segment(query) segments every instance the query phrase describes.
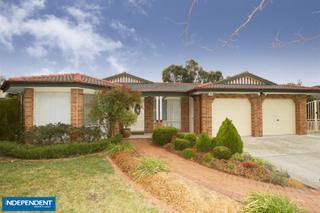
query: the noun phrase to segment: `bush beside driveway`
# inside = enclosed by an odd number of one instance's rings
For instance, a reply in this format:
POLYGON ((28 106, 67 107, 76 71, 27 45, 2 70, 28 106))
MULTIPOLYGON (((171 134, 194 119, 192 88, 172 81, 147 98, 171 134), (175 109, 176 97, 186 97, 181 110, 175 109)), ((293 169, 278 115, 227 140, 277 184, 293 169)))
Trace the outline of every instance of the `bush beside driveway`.
POLYGON ((294 178, 310 186, 320 189, 320 135, 313 134, 315 135, 306 135, 300 136, 296 135, 278 136, 271 136, 258 138, 250 137, 244 137, 243 140, 245 141, 244 146, 244 151, 271 162, 277 166, 285 170, 294 178))

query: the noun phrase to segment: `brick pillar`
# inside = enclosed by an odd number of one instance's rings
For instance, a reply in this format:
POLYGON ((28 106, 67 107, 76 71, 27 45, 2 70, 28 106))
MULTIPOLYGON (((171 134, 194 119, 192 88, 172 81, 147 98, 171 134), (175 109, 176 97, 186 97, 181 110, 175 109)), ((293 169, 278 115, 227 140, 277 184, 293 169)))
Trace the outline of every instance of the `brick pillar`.
POLYGON ((145 115, 144 122, 144 131, 148 133, 152 132, 153 130, 154 114, 153 110, 154 106, 154 98, 152 97, 145 97, 144 100, 144 117, 145 115))
POLYGON ((296 134, 298 135, 302 135, 307 134, 307 111, 306 106, 307 100, 307 96, 303 95, 299 96, 298 96, 294 99, 296 108, 296 134))
POLYGON ((201 132, 205 132, 210 135, 212 135, 212 103, 214 98, 212 96, 208 96, 208 94, 201 94, 201 102, 200 100, 201 106, 201 112, 200 110, 201 116, 201 132))
POLYGON ((261 137, 263 134, 262 119, 262 102, 263 100, 261 96, 258 96, 250 98, 251 106, 251 133, 253 137, 261 137))
POLYGON ((189 97, 181 97, 181 131, 185 132, 189 132, 189 97))
POLYGON ((200 104, 201 100, 201 96, 200 95, 196 95, 195 97, 194 95, 194 102, 193 100, 194 106, 194 132, 198 134, 201 133, 201 102, 200 104))
POLYGON ((71 123, 73 127, 80 127, 84 125, 84 102, 83 93, 83 89, 71 89, 71 123))
POLYGON ((26 130, 27 130, 33 127, 34 123, 34 89, 32 88, 26 88, 24 89, 23 102, 23 108, 24 122, 24 126, 26 130))

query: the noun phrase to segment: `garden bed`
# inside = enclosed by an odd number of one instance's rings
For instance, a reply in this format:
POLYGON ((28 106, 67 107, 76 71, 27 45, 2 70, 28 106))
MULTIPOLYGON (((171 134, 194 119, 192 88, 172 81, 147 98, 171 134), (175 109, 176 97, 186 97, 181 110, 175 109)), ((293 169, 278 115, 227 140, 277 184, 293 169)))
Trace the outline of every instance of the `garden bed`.
POLYGON ((171 143, 163 147, 168 151, 172 153, 176 154, 183 158, 196 162, 204 166, 233 175, 240 176, 259 181, 273 184, 283 186, 287 186, 295 188, 303 189, 308 187, 302 183, 290 177, 286 172, 279 170, 274 166, 268 162, 257 158, 250 155, 246 153, 237 155, 239 158, 233 156, 229 159, 218 159, 214 158, 214 156, 207 153, 199 152, 194 148, 188 150, 192 150, 192 157, 188 158, 184 152, 184 151, 175 150, 171 143))
POLYGON ((155 129, 152 138, 153 143, 163 147, 169 151, 177 154, 186 159, 189 159, 206 166, 230 174, 240 176, 255 180, 282 186, 288 186, 296 188, 305 188, 308 187, 298 181, 291 178, 286 171, 279 169, 267 161, 254 157, 247 153, 243 153, 243 142, 231 120, 226 119, 222 124, 215 138, 210 137, 208 134, 204 133, 197 135, 193 133, 182 133, 171 127, 163 127, 155 129))
POLYGON ((168 168, 164 162, 151 158, 145 158, 139 155, 133 150, 128 148, 128 145, 125 152, 122 148, 117 148, 116 152, 111 151, 111 157, 113 160, 120 168, 124 172, 133 180, 142 186, 147 191, 159 199, 164 201, 177 210, 183 212, 239 212, 242 206, 241 204, 233 200, 228 197, 195 184, 176 174, 169 172, 170 168, 168 168))

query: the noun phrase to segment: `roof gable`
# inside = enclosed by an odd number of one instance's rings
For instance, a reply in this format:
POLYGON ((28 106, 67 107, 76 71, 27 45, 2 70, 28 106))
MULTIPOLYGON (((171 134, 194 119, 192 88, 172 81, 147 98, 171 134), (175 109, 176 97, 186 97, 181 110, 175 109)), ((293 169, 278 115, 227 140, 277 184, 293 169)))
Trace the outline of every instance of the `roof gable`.
POLYGON ((275 85, 277 84, 268 80, 253 74, 249 72, 244 72, 239 74, 225 79, 218 82, 216 83, 220 84, 224 84, 239 85, 275 85))
POLYGON ((104 80, 107 80, 116 83, 133 84, 131 83, 144 84, 153 83, 153 82, 139 77, 128 73, 127 72, 123 72, 118 74, 104 78, 104 80))

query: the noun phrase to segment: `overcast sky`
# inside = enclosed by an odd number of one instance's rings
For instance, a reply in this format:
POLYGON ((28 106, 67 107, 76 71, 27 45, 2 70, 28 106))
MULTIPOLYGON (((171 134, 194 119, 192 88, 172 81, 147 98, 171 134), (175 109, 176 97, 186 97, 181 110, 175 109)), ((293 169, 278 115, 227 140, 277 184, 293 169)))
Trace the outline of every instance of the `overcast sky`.
POLYGON ((58 0, 0 0, 0 75, 7 77, 24 75, 79 72, 98 77, 104 77, 124 71, 155 81, 161 81, 161 71, 170 64, 184 64, 186 60, 192 58, 196 60, 207 70, 221 70, 226 77, 246 70, 278 83, 295 82, 300 80, 306 85, 320 85, 320 38, 305 42, 289 42, 298 39, 295 34, 299 33, 307 39, 320 34, 320 0, 273 0, 264 7, 232 41, 228 46, 222 47, 223 43, 234 30, 243 23, 252 10, 259 4, 261 0, 199 0, 193 11, 188 34, 183 34, 188 11, 191 4, 191 0, 58 0), (275 48, 272 44, 277 39, 290 44, 281 48, 275 48))

